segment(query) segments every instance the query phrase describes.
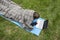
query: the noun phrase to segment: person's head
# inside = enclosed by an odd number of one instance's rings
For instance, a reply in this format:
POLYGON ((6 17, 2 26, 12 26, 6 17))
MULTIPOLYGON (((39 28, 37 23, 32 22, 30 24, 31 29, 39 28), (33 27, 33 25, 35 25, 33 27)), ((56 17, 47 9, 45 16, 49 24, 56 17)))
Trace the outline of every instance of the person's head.
POLYGON ((34 19, 38 19, 40 17, 39 13, 35 12, 34 11, 33 18, 34 19))

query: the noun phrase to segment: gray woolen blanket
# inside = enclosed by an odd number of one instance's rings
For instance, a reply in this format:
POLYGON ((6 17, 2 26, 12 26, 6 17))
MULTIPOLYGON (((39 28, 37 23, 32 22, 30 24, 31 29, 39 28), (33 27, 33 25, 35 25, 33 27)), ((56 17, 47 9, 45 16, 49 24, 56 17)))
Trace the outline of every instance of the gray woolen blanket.
POLYGON ((15 3, 10 0, 0 0, 0 11, 3 12, 4 16, 6 17, 14 20, 20 22, 24 25, 24 21, 25 19, 25 23, 29 25, 30 25, 33 19, 33 15, 35 11, 34 10, 24 9, 23 8, 19 6, 15 3))

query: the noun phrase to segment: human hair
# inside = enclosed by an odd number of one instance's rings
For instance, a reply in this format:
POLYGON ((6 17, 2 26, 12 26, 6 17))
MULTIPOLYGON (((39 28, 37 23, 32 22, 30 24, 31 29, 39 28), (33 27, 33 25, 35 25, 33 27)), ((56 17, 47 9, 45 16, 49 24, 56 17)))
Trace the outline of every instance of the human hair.
POLYGON ((35 12, 34 11, 33 18, 34 19, 38 19, 40 17, 39 13, 35 12))

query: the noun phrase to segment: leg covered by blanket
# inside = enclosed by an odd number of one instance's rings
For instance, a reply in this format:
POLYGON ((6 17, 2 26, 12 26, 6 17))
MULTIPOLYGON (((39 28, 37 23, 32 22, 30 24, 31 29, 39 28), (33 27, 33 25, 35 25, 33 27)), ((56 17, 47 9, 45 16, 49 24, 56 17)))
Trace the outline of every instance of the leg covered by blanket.
POLYGON ((36 12, 33 10, 23 9, 23 8, 19 6, 15 3, 10 0, 6 1, 8 0, 1 0, 0 3, 0 12, 1 10, 0 15, 1 16, 6 19, 14 23, 20 27, 25 29, 25 30, 34 34, 38 36, 39 36, 40 33, 42 29, 47 27, 48 22, 44 19, 40 18, 36 19, 33 20, 33 14, 36 12))

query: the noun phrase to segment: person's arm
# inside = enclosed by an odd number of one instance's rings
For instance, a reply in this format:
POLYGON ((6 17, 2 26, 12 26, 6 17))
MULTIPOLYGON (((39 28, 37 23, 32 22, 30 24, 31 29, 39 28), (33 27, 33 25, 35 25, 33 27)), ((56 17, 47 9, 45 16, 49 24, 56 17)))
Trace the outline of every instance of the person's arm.
POLYGON ((23 23, 24 23, 26 27, 31 28, 29 29, 33 28, 33 27, 25 22, 27 21, 24 17, 23 23))
POLYGON ((32 22, 31 25, 33 26, 37 24, 37 22, 32 22))

